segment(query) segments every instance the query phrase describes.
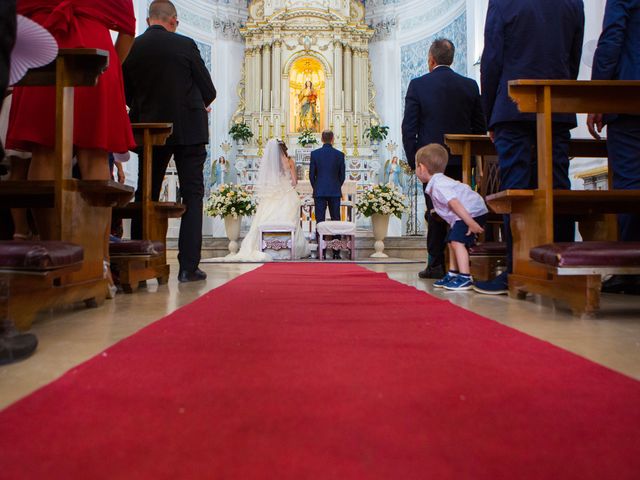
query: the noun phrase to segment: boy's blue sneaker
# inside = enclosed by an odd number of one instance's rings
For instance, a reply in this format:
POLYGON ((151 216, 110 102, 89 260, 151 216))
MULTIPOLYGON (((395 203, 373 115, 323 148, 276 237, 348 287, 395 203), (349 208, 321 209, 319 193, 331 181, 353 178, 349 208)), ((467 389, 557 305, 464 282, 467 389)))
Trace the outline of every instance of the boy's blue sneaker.
POLYGON ((449 271, 444 277, 439 280, 438 280, 432 285, 436 288, 444 288, 444 286, 450 282, 459 275, 449 271))
POLYGON ((446 290, 455 291, 465 291, 473 289, 473 282, 471 276, 457 275, 448 283, 443 286, 446 290))

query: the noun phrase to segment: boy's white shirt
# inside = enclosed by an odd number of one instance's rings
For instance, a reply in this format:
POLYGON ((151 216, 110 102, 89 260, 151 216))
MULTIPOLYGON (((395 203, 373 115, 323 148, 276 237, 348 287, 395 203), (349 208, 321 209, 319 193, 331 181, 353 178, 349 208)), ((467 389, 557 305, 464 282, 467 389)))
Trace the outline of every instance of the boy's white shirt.
POLYGON ((432 176, 425 188, 425 192, 429 195, 433 203, 435 212, 451 226, 461 219, 449 206, 449 201, 456 199, 460 202, 473 218, 489 213, 488 210, 481 196, 467 185, 448 177, 441 173, 438 173, 432 176))

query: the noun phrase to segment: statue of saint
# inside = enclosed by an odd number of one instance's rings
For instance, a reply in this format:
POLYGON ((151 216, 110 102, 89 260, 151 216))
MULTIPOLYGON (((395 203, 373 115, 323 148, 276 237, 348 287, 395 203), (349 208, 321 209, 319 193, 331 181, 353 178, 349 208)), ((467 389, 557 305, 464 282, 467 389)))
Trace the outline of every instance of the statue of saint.
POLYGON ((212 170, 212 175, 213 185, 220 185, 225 183, 226 177, 229 172, 229 164, 223 155, 219 159, 215 160, 212 170))
POLYGON ((385 179, 387 183, 391 183, 395 185, 401 189, 403 188, 402 181, 402 169, 399 163, 399 160, 397 156, 394 156, 391 160, 387 160, 385 164, 385 179))
POLYGON ((298 94, 298 98, 300 105, 300 109, 298 131, 309 130, 316 132, 320 132, 320 123, 317 103, 318 97, 317 93, 314 89, 311 81, 307 80, 304 87, 298 94))

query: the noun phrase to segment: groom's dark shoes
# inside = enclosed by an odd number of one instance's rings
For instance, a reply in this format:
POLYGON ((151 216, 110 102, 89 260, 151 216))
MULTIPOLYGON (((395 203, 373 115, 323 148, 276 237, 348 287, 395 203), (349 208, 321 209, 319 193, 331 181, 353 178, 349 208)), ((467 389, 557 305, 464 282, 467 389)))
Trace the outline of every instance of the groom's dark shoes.
POLYGON ((186 282, 201 281, 207 279, 207 274, 197 267, 194 271, 180 270, 178 277, 178 282, 186 282))

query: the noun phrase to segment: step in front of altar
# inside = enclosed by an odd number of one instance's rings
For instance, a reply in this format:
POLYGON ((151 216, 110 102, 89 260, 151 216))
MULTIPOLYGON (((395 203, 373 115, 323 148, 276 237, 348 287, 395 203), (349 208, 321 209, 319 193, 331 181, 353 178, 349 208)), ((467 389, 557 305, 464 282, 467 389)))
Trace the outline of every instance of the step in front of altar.
MULTIPOLYGON (((385 252, 389 257, 410 260, 422 260, 426 259, 426 241, 424 236, 404 236, 402 237, 389 237, 384 240, 385 246, 385 252)), ((209 236, 203 237, 202 258, 212 258, 223 257, 229 253, 228 246, 229 241, 225 238, 216 238, 209 236)), ((375 251, 373 246, 374 240, 372 234, 359 234, 356 238, 357 259, 363 259, 367 258, 375 251)), ((167 253, 169 258, 174 258, 177 254, 177 250, 178 242, 177 238, 167 238, 167 253)))

